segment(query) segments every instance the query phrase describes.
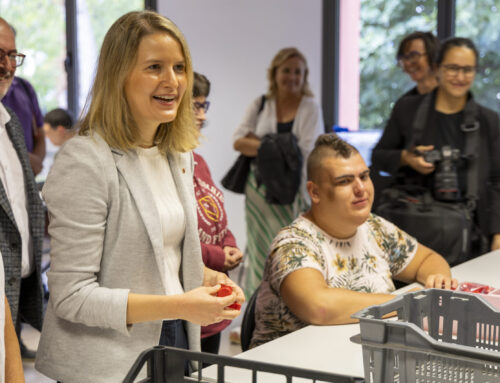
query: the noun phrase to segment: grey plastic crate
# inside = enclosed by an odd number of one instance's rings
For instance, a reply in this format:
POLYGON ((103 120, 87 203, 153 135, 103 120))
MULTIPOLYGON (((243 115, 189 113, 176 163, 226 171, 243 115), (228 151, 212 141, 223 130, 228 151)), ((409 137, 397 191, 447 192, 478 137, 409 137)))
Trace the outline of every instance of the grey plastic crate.
POLYGON ((363 381, 358 378, 331 373, 261 362, 226 356, 185 350, 176 348, 161 346, 157 346, 141 352, 122 383, 185 383, 189 382, 210 383, 225 383, 226 368, 236 368, 250 371, 249 379, 242 382, 231 382, 235 383, 258 382, 263 373, 274 374, 270 377, 266 377, 266 381, 291 383, 305 380, 311 383, 329 382, 334 383, 358 383, 363 381), (204 376, 202 368, 203 363, 209 363, 217 366, 217 376, 215 380, 204 376), (198 370, 191 376, 185 376, 185 370, 186 362, 190 362, 198 370), (147 368, 147 378, 137 381, 137 377, 143 368, 147 368))
POLYGON ((478 295, 437 289, 428 289, 402 295, 384 304, 365 308, 352 316, 360 320, 361 334, 350 339, 355 342, 362 344, 365 379, 366 383, 386 383, 390 382, 407 383, 487 383, 500 382, 500 346, 499 342, 500 312, 478 295), (397 310, 397 319, 392 318, 382 319, 385 315, 397 310))

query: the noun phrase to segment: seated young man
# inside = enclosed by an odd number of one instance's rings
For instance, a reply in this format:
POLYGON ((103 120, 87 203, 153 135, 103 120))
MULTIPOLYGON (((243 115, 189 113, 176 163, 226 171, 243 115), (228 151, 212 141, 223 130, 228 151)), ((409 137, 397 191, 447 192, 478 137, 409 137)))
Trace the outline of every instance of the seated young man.
POLYGON ((325 134, 318 137, 307 163, 308 180, 307 189, 311 199, 311 209, 288 226, 282 229, 272 243, 257 299, 255 316, 256 324, 251 343, 254 347, 311 324, 320 325, 342 324, 356 322, 350 316, 364 307, 383 303, 395 297, 391 293, 395 290, 392 278, 407 282, 416 281, 427 287, 448 288, 457 287, 457 281, 452 279, 449 266, 443 257, 423 245, 388 221, 371 213, 374 191, 368 168, 357 149, 334 135, 325 134))

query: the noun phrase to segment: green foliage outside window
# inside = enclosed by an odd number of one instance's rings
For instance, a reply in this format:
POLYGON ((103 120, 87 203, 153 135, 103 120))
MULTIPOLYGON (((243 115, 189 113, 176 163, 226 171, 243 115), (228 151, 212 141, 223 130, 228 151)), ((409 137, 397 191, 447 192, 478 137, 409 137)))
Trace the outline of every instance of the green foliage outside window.
MULTIPOLYGON (((57 107, 66 105, 67 91, 67 76, 64 67, 64 63, 66 56, 66 41, 65 0, 0 0, 0 16, 13 25, 16 30, 16 43, 19 52, 26 54, 26 58, 24 64, 16 70, 16 75, 25 78, 31 82, 37 93, 42 113, 57 107)), ((113 22, 127 11, 144 9, 144 0, 76 0, 80 11, 85 9, 90 21, 92 37, 98 50, 105 34, 113 22)), ((83 67, 79 69, 92 72, 94 68, 83 67)))
POLYGON ((16 29, 16 44, 19 52, 26 54, 25 62, 16 71, 16 75, 29 80, 35 88, 42 111, 45 112, 60 105, 61 98, 65 103, 66 93, 66 75, 64 69, 64 60, 66 55, 65 34, 65 15, 64 0, 53 1, 35 0, 0 0, 0 16, 9 22, 16 29))
POLYGON ((119 1, 99 0, 84 0, 86 3, 90 18, 92 28, 97 47, 100 47, 106 33, 111 25, 122 15, 130 11, 140 10, 144 9, 144 0, 123 0, 119 1))

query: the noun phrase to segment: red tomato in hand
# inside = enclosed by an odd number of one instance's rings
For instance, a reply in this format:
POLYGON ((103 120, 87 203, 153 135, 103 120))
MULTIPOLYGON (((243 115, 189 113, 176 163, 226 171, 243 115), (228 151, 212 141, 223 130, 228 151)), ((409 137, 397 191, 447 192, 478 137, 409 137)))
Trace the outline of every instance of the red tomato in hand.
POLYGON ((234 303, 226 307, 233 309, 240 310, 241 310, 241 304, 237 303, 239 302, 234 302, 234 303))
MULTIPOLYGON (((217 292, 217 297, 223 297, 228 296, 232 294, 232 287, 228 285, 222 284, 221 283, 221 287, 217 292)), ((227 307, 229 308, 239 310, 241 309, 241 304, 237 303, 239 302, 235 302, 228 306, 227 307)))
POLYGON ((221 283, 221 288, 217 291, 217 295, 218 297, 222 297, 227 296, 232 294, 232 287, 228 285, 222 284, 221 283))

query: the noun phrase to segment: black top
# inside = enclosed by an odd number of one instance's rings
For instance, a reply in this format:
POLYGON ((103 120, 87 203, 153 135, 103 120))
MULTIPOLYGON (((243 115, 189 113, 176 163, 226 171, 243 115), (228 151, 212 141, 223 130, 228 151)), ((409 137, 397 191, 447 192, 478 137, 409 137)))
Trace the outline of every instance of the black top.
MULTIPOLYGON (((462 111, 451 114, 445 114, 434 110, 436 122, 436 125, 439 129, 434 130, 434 149, 440 149, 444 146, 449 146, 453 149, 458 149, 463 155, 465 146, 465 133, 460 129, 464 116, 464 112, 462 111)), ((466 187, 467 179, 466 175, 467 169, 467 162, 461 157, 459 160, 455 162, 458 173, 458 182, 462 197, 466 195, 466 187)))
POLYGON ((290 120, 292 121, 281 123, 283 122, 278 122, 277 125, 277 132, 280 133, 291 133, 294 121, 295 120, 290 120))
MULTIPOLYGON (((477 119, 480 125, 479 152, 479 197, 477 203, 477 217, 480 228, 486 234, 500 234, 500 125, 498 116, 496 112, 476 103, 477 107, 477 119)), ((431 185, 433 175, 423 176, 409 167, 400 167, 401 150, 406 148, 412 140, 413 125, 418 108, 425 95, 402 97, 395 105, 383 134, 372 152, 372 165, 375 169, 384 171, 394 175, 403 174, 406 180, 412 180, 416 183, 425 186, 431 185)), ((451 146, 458 147, 463 150, 464 138, 458 123, 463 117, 463 113, 448 115, 436 112, 435 107, 436 89, 432 94, 432 107, 428 115, 422 136, 417 145, 433 145, 439 147, 446 143, 451 146)), ((463 179, 461 185, 466 185, 464 172, 459 171, 459 177, 463 179)))
POLYGON ((401 98, 404 97, 409 96, 413 96, 420 95, 420 93, 418 91, 417 86, 415 86, 401 96, 401 98))

